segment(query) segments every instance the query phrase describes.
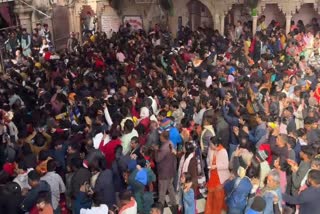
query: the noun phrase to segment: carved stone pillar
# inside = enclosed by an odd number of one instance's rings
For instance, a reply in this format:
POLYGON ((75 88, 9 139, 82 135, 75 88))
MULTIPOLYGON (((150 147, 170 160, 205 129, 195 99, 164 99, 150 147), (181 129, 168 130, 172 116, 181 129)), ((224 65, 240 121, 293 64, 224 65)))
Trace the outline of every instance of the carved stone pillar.
POLYGON ((74 6, 69 6, 69 26, 70 32, 74 32, 76 31, 75 26, 75 10, 74 6))
POLYGON ((257 27, 258 16, 252 16, 253 23, 252 24, 252 29, 253 35, 255 35, 257 27))
POLYGON ((219 30, 220 32, 220 17, 218 13, 216 13, 214 17, 214 28, 215 30, 219 30))
POLYGON ((288 34, 290 32, 291 24, 292 15, 290 14, 286 14, 286 34, 288 34))
POLYGON ((81 18, 79 13, 76 13, 74 19, 75 20, 74 24, 74 28, 75 32, 79 35, 79 40, 82 41, 82 33, 81 22, 81 18))
POLYGON ((221 35, 225 35, 224 29, 225 27, 225 16, 223 13, 220 17, 220 33, 221 35))

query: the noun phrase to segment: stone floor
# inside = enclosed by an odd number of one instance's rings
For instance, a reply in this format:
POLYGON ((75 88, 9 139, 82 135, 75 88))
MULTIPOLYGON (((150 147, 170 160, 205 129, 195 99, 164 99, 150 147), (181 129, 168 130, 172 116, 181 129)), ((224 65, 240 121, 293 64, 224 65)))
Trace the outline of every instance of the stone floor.
MULTIPOLYGON (((197 210, 197 214, 203 214, 205 210, 205 206, 206 200, 205 198, 200 198, 198 199, 197 200, 197 204, 196 206, 197 210)), ((164 209, 164 214, 171 214, 173 213, 170 208, 170 206, 166 205, 166 207, 164 209)), ((168 203, 170 201, 168 195, 166 198, 166 202, 168 203)))

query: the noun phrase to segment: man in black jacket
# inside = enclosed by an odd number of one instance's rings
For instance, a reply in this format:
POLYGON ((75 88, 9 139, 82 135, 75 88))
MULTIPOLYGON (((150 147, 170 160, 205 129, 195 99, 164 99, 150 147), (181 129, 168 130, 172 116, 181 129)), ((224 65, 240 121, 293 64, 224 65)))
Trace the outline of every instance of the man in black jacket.
POLYGON ((307 189, 303 191, 297 196, 292 196, 287 194, 283 194, 283 200, 288 203, 291 204, 296 205, 300 205, 300 214, 315 214, 319 213, 320 207, 319 201, 320 195, 320 171, 316 170, 311 170, 308 175, 308 180, 307 178, 306 184, 308 187, 307 189))
POLYGON ((22 211, 25 212, 29 212, 33 209, 37 202, 38 196, 40 192, 48 192, 51 197, 51 192, 49 184, 45 181, 40 180, 40 176, 35 170, 28 172, 28 182, 31 187, 31 189, 26 195, 26 196, 22 202, 21 207, 22 211))
POLYGON ((21 214, 23 213, 21 209, 20 208, 21 200, 22 202, 21 190, 20 186, 16 183, 14 182, 11 182, 7 183, 1 187, 0 188, 0 213, 15 214, 21 214))

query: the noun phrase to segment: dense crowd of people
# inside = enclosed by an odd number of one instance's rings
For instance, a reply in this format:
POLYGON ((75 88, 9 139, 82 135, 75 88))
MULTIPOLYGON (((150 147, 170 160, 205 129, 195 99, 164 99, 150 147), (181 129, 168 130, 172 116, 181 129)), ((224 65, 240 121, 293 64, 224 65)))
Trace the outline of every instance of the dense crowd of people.
POLYGON ((123 25, 109 39, 104 32, 84 32, 81 44, 72 32, 64 51, 55 52, 47 25, 38 24, 31 35, 24 29, 17 29, 8 33, 4 65, 5 71, 0 77, 0 186, 0 213, 79 214, 99 213, 140 214, 162 214, 165 206, 169 206, 173 213, 193 214, 198 213, 196 200, 200 197, 206 198, 205 214, 252 214, 257 213, 272 214, 287 213, 320 214, 320 131, 319 126, 320 78, 320 29, 316 18, 306 26, 301 20, 296 24, 292 21, 290 33, 286 35, 281 24, 273 20, 269 25, 265 25, 265 16, 260 16, 256 33, 252 33, 250 23, 237 22, 235 26, 227 26, 226 32, 220 33, 216 30, 200 28, 194 31, 182 26, 173 40, 158 24, 148 32, 143 30, 135 31, 127 24, 123 25))

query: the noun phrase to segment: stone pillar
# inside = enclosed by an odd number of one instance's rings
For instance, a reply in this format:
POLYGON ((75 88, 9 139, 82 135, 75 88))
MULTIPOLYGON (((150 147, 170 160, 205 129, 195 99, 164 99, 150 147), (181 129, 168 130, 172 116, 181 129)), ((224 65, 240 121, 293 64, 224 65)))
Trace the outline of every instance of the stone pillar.
POLYGON ((252 28, 253 35, 255 35, 257 27, 258 16, 252 16, 253 21, 252 28))
POLYGON ((291 14, 287 14, 286 17, 286 34, 288 34, 290 32, 291 24, 292 15, 291 14))
POLYGON ((80 14, 79 15, 76 11, 74 19, 74 28, 75 34, 76 32, 79 36, 79 41, 82 41, 82 31, 80 19, 81 19, 80 14))
POLYGON ((225 25, 225 16, 223 13, 220 17, 220 33, 221 35, 225 35, 224 31, 225 25))
POLYGON ((218 13, 216 13, 214 17, 214 21, 213 19, 214 23, 213 21, 214 25, 214 29, 216 30, 219 30, 220 32, 220 17, 218 13))
POLYGON ((68 9, 69 9, 69 26, 70 32, 75 32, 75 25, 74 27, 75 22, 74 17, 75 19, 75 8, 70 6, 68 9))

